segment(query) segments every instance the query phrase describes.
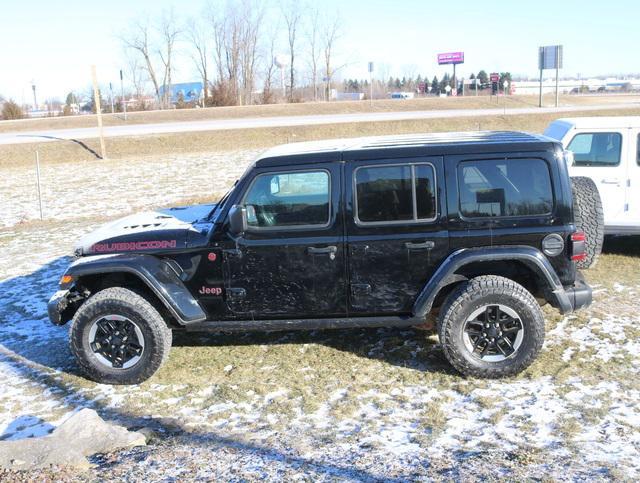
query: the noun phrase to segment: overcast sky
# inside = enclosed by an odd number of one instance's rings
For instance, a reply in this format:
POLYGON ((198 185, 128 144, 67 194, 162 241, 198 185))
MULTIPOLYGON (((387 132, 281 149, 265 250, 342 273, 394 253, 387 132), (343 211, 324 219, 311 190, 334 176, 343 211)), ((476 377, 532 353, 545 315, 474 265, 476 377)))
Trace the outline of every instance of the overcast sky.
MULTIPOLYGON (((367 77, 367 61, 373 60, 379 76, 442 75, 449 69, 437 67, 436 53, 461 50, 465 52, 466 63, 458 68, 460 77, 480 69, 511 72, 516 75, 537 76, 537 46, 560 43, 565 47, 565 75, 589 76, 640 72, 640 0, 612 0, 597 3, 583 0, 485 1, 452 0, 449 5, 444 1, 323 0, 320 5, 330 10, 339 10, 343 20, 343 35, 336 49, 340 62, 349 64, 340 74, 344 77, 367 77)), ((50 97, 63 98, 69 90, 86 90, 90 85, 90 65, 96 63, 101 84, 118 83, 118 71, 123 65, 124 54, 116 35, 137 16, 155 17, 173 5, 182 19, 200 15, 206 2, 202 0, 111 0, 98 2, 89 0, 67 0, 60 2, 41 0, 1 0, 0 59, 0 95, 29 103, 31 80, 37 85, 40 100, 50 97)), ((178 52, 174 82, 199 79, 185 48, 178 52)), ((274 0, 265 27, 272 25, 277 12, 278 1, 274 0)), ((283 41, 280 50, 287 51, 283 41)))

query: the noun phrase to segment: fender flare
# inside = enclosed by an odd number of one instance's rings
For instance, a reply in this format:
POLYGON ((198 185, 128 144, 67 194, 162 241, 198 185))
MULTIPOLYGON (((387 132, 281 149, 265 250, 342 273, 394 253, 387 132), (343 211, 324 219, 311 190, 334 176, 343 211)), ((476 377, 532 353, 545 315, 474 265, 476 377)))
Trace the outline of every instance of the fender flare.
POLYGON ((185 286, 180 277, 181 269, 177 264, 151 255, 139 254, 129 254, 125 255, 113 255, 95 256, 80 258, 71 264, 64 274, 73 276, 73 281, 66 285, 59 288, 64 289, 69 288, 75 281, 83 276, 114 273, 127 273, 138 277, 149 289, 153 291, 181 325, 186 325, 206 320, 206 315, 198 302, 185 286))
POLYGON ((520 261, 537 273, 541 280, 547 284, 549 296, 548 301, 563 313, 567 313, 573 311, 573 306, 557 274, 548 259, 538 250, 529 246, 518 246, 499 246, 487 248, 480 248, 460 249, 454 252, 446 258, 417 296, 412 312, 415 317, 424 318, 430 312, 436 297, 440 290, 448 284, 454 274, 462 267, 474 262, 484 262, 508 260, 520 261))

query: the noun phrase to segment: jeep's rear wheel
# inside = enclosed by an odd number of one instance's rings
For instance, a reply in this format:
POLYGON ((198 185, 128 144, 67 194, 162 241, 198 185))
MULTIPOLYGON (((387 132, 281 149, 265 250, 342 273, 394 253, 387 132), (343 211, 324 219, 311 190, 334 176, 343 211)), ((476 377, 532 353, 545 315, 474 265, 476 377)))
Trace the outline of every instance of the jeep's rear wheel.
POLYGON ((465 375, 488 378, 497 378, 515 375, 523 370, 531 364, 541 349, 544 339, 544 318, 540 307, 533 296, 521 285, 507 278, 496 276, 480 276, 463 283, 450 294, 440 312, 438 323, 439 336, 446 357, 455 368, 465 375))
POLYGON ((585 177, 571 177, 573 196, 573 202, 574 222, 577 230, 583 232, 586 236, 586 258, 575 263, 578 269, 587 269, 595 266, 602 249, 604 238, 604 218, 602 202, 597 186, 592 179, 585 177))
POLYGON ((151 377, 159 368, 167 358, 171 345, 171 331, 157 310, 142 296, 130 290, 118 286, 100 291, 88 299, 75 314, 70 331, 70 341, 71 349, 84 373, 96 382, 112 384, 137 384, 151 377))

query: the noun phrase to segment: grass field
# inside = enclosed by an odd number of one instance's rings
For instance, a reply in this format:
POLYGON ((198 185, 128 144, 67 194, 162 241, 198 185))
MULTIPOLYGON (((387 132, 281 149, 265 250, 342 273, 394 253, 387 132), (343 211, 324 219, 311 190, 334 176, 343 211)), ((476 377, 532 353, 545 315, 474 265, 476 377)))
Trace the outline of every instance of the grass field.
MULTIPOLYGON (((361 122, 357 123, 242 130, 236 130, 156 135, 106 138, 107 153, 110 160, 129 159, 134 160, 144 156, 170 155, 242 149, 257 149, 285 143, 320 139, 408 133, 480 130, 521 130, 541 133, 551 121, 557 119, 560 115, 547 113, 519 115, 452 118, 387 122, 361 122)), ((0 166, 34 165, 35 150, 39 151, 41 161, 45 164, 88 161, 97 159, 99 144, 98 139, 88 139, 81 142, 72 140, 29 144, 0 145, 0 166)), ((640 115, 640 106, 638 109, 610 110, 591 112, 572 112, 570 117, 593 116, 640 115)))
POLYGON ((162 204, 174 204, 194 196, 216 199, 256 153, 252 150, 154 157, 51 165, 44 172, 46 221, 38 221, 30 166, 3 167, 0 196, 9 202, 0 235, 0 440, 44 434, 79 407, 90 407, 130 428, 152 428, 150 446, 91 459, 95 467, 81 474, 50 472, 33 475, 0 473, 0 479, 55 480, 65 478, 135 481, 161 474, 165 477, 229 480, 294 479, 303 473, 312 481, 358 480, 365 481, 426 479, 463 481, 496 480, 637 480, 640 476, 640 383, 637 377, 640 360, 639 300, 640 244, 638 238, 608 240, 598 267, 585 273, 594 290, 595 303, 587 310, 565 317, 545 306, 547 338, 539 359, 520 376, 498 382, 460 377, 446 362, 436 339, 414 329, 379 329, 227 335, 177 334, 168 362, 151 380, 138 386, 118 387, 93 384, 82 377, 68 349, 67 330, 47 323, 46 302, 68 262, 74 240, 108 219, 162 204))
MULTIPOLYGON (((442 98, 432 97, 409 100, 376 100, 372 103, 361 101, 327 102, 220 107, 214 108, 134 112, 129 113, 126 122, 122 114, 103 114, 104 126, 114 126, 126 124, 139 124, 251 117, 265 117, 372 112, 463 109, 534 107, 538 105, 538 98, 534 96, 513 96, 496 98, 486 95, 454 98, 442 98)), ((89 127, 97 127, 97 121, 94 115, 73 116, 9 121, 0 121, 0 132, 89 127)), ((601 104, 612 104, 636 102, 640 101, 640 96, 628 95, 567 96, 561 96, 560 106, 573 106, 601 104)), ((552 95, 545 95, 544 102, 548 107, 554 104, 556 98, 552 95)))

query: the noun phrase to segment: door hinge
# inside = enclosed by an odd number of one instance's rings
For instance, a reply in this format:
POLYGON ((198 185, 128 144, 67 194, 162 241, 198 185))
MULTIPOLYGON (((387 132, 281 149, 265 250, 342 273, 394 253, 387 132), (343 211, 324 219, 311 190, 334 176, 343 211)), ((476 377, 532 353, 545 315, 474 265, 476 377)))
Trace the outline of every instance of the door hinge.
POLYGON ((241 258, 242 256, 242 251, 238 249, 227 249, 223 250, 223 255, 236 257, 241 258))
POLYGON ((229 299, 242 299, 246 297, 246 290, 243 288, 227 288, 226 291, 227 295, 229 299))
POLYGON ((371 286, 370 284, 360 283, 353 283, 355 284, 351 284, 351 292, 353 296, 360 296, 369 295, 371 292, 371 286))

